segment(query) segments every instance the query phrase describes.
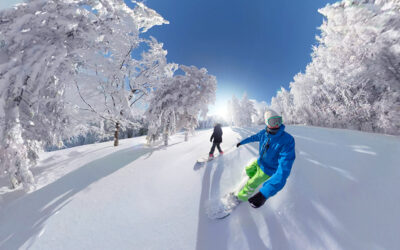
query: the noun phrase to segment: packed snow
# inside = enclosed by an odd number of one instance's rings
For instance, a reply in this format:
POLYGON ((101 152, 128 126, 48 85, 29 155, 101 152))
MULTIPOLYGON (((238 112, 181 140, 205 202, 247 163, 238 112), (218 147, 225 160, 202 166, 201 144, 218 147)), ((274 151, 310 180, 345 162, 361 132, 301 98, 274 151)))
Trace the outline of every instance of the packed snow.
POLYGON ((210 220, 205 211, 208 205, 234 188, 243 179, 243 170, 246 164, 257 157, 257 142, 236 149, 234 145, 243 138, 260 131, 261 127, 251 128, 223 127, 223 148, 227 153, 223 156, 203 164, 196 163, 197 159, 207 154, 211 144, 209 140, 212 130, 198 131, 185 143, 183 133, 172 136, 168 146, 146 146, 144 137, 121 140, 119 147, 113 147, 113 142, 108 142, 43 153, 37 166, 32 169, 37 181, 37 190, 28 194, 18 191, 11 192, 5 185, 7 179, 0 179, 1 188, 0 215, 0 249, 265 249, 399 249, 400 209, 400 141, 400 137, 354 131, 300 126, 288 126, 287 130, 295 137, 297 158, 285 188, 259 209, 252 208, 246 203, 242 203, 224 220, 210 220))

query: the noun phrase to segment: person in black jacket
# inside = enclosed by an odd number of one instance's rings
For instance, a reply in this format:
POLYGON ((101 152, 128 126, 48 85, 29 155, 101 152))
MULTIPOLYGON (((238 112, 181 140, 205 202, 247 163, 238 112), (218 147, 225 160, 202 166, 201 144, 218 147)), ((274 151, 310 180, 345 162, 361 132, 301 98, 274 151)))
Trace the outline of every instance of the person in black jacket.
POLYGON ((222 142, 222 136, 223 132, 222 131, 221 124, 219 124, 217 123, 214 128, 213 134, 211 135, 210 142, 213 142, 213 144, 210 151, 209 156, 210 158, 215 156, 213 155, 215 148, 216 146, 220 154, 223 154, 223 152, 220 147, 220 145, 222 142))

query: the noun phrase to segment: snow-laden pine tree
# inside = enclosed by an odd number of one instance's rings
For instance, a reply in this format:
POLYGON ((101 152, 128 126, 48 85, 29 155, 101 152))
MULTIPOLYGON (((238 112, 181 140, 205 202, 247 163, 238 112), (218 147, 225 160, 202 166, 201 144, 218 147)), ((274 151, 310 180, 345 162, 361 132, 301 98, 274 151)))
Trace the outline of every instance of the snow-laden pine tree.
POLYGON ((215 101, 216 82, 216 78, 208 73, 205 68, 197 69, 195 66, 179 66, 184 71, 185 75, 176 75, 170 78, 154 92, 145 115, 149 125, 147 140, 150 144, 155 141, 162 135, 165 145, 168 145, 169 136, 173 134, 178 130, 185 129, 185 140, 188 140, 188 133, 193 130, 198 124, 198 117, 201 116, 205 117, 208 111, 208 105, 215 101))
POLYGON ((236 126, 240 126, 241 120, 241 110, 240 103, 238 99, 235 95, 233 95, 231 100, 228 101, 228 111, 230 118, 230 124, 236 126))
POLYGON ((271 103, 275 106, 280 107, 286 119, 292 119, 292 122, 326 126, 339 127, 396 134, 400 134, 400 2, 396 0, 355 0, 351 1, 343 1, 321 8, 320 12, 326 18, 321 26, 321 35, 317 39, 319 43, 313 50, 312 61, 307 67, 304 74, 298 74, 290 86, 290 92, 281 91, 271 103))
POLYGON ((30 0, 13 8, 0 11, 0 34, 5 43, 1 50, 0 71, 0 97, 2 110, 0 114, 3 127, 0 152, 1 156, 0 174, 6 173, 15 187, 16 183, 23 183, 26 189, 30 189, 34 182, 32 174, 29 168, 34 165, 38 157, 37 153, 43 146, 60 143, 63 133, 70 123, 71 111, 64 98, 66 86, 75 84, 75 76, 79 74, 81 65, 105 65, 110 52, 115 58, 122 58, 118 54, 125 54, 129 36, 135 36, 139 28, 145 30, 156 24, 160 24, 164 22, 154 11, 146 8, 140 2, 134 10, 127 7, 123 0, 72 0, 68 1, 48 0, 30 0), (104 56, 97 56, 102 52, 104 56))
POLYGON ((255 100, 250 100, 253 104, 254 107, 256 111, 255 115, 254 113, 252 119, 254 124, 259 125, 265 125, 265 123, 264 114, 268 107, 267 103, 265 101, 259 102, 255 100))
POLYGON ((282 87, 280 91, 277 92, 276 96, 272 98, 270 108, 283 115, 283 119, 285 123, 295 123, 293 119, 295 115, 294 113, 293 115, 293 96, 287 90, 282 87))
POLYGON ((248 97, 247 93, 244 93, 242 98, 240 101, 240 111, 239 115, 240 119, 240 125, 238 126, 249 126, 253 123, 252 118, 253 116, 257 114, 257 112, 252 101, 249 100, 248 97))
POLYGON ((257 115, 257 111, 255 108, 254 103, 255 102, 248 99, 247 93, 244 93, 242 99, 240 100, 239 101, 235 95, 233 95, 231 100, 228 103, 228 112, 231 118, 231 121, 234 126, 240 126, 238 127, 246 126, 250 126, 253 122, 253 116, 257 115))

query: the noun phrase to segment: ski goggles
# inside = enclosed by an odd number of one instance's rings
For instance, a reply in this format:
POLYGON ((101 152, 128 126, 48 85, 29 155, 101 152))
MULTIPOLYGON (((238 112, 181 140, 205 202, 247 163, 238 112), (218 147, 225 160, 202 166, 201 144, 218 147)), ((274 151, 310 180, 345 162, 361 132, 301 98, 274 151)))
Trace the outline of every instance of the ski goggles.
POLYGON ((274 116, 269 118, 268 118, 266 123, 268 123, 266 124, 273 128, 278 127, 282 124, 282 117, 280 116, 274 116))

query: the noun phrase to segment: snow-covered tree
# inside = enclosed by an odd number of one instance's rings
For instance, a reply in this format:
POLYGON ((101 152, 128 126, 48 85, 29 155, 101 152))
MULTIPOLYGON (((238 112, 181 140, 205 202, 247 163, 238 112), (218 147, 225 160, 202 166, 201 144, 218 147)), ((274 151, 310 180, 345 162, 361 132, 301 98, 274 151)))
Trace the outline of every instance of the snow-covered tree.
POLYGON ((178 129, 185 129, 185 141, 188 141, 188 133, 193 132, 198 123, 198 117, 206 117, 208 110, 208 105, 214 103, 217 83, 215 76, 209 75, 205 68, 198 69, 194 66, 189 67, 183 65, 179 67, 185 72, 184 76, 179 75, 175 76, 175 80, 173 84, 179 86, 180 93, 178 96, 178 106, 177 110, 178 122, 178 129))
POLYGON ((200 118, 198 122, 198 127, 197 125, 196 129, 200 129, 213 128, 217 123, 220 124, 222 125, 220 126, 225 126, 229 125, 228 121, 225 120, 227 119, 218 115, 206 115, 208 116, 204 118, 200 118))
POLYGON ((81 65, 96 65, 104 64, 109 58, 105 55, 111 55, 115 58, 121 58, 118 54, 126 53, 125 47, 129 46, 128 38, 135 35, 138 29, 145 30, 154 25, 165 23, 153 10, 152 11, 139 2, 134 10, 127 7, 123 0, 73 0, 69 1, 43 0, 30 0, 12 9, 8 9, 0 11, 0 35, 4 41, 4 45, 1 51, 0 76, 0 96, 2 111, 1 119, 4 126, 2 133, 0 154, 2 159, 0 168, 1 174, 7 173, 14 186, 19 182, 24 184, 25 188, 30 189, 33 185, 33 177, 29 167, 35 164, 38 157, 37 153, 43 146, 60 143, 64 133, 70 122, 71 107, 66 103, 64 98, 66 86, 74 84, 81 65), (97 56, 102 52, 104 56, 97 56))
POLYGON ((239 126, 241 125, 239 125, 241 121, 240 118, 240 114, 241 110, 240 103, 236 96, 234 95, 233 95, 231 100, 228 101, 228 111, 230 118, 231 116, 230 121, 231 125, 239 126))
POLYGON ((278 91, 276 96, 272 98, 271 103, 271 108, 280 114, 284 115, 283 116, 284 121, 288 123, 293 123, 293 117, 294 115, 292 110, 293 104, 293 98, 290 92, 289 92, 285 89, 282 87, 280 91, 278 91))
POLYGON ((147 97, 151 91, 167 78, 171 77, 176 68, 176 64, 168 64, 166 58, 167 51, 162 48, 162 43, 158 43, 154 37, 150 40, 140 39, 138 35, 136 39, 130 38, 132 45, 127 47, 127 51, 123 57, 118 59, 110 58, 105 65, 96 65, 94 73, 86 68, 84 77, 76 87, 78 94, 73 91, 74 96, 78 95, 82 98, 79 107, 88 109, 100 119, 111 121, 115 124, 114 145, 118 146, 118 135, 120 127, 137 127, 141 125, 136 123, 134 118, 137 111, 133 108, 138 104, 143 104, 140 101, 147 97), (143 52, 140 59, 135 59, 130 55, 136 50, 141 50, 138 41, 148 44, 149 49, 143 52))
POLYGON ((153 142, 158 139, 161 134, 164 140, 164 144, 168 146, 168 138, 178 130, 183 129, 186 131, 185 140, 188 140, 188 133, 194 130, 198 123, 198 117, 201 116, 205 117, 208 111, 208 105, 215 101, 216 79, 214 76, 208 74, 205 68, 198 69, 195 67, 179 66, 186 73, 183 75, 176 75, 167 81, 154 92, 153 97, 146 112, 146 117, 149 123, 149 127, 147 139, 149 143, 153 142))
POLYGON ((304 74, 298 74, 290 86, 290 93, 282 89, 270 103, 275 107, 279 107, 285 117, 296 123, 304 123, 323 126, 339 127, 396 134, 400 134, 400 2, 395 0, 354 0, 352 1, 342 1, 325 7, 319 11, 326 18, 321 26, 321 36, 317 38, 319 45, 313 48, 312 62, 308 65, 304 74))
POLYGON ((239 113, 240 117, 240 126, 250 126, 252 123, 252 116, 256 115, 258 113, 257 112, 254 106, 253 102, 248 99, 247 93, 244 93, 244 94, 240 102, 240 108, 241 112, 239 113))
POLYGON ((267 103, 265 101, 259 102, 253 99, 249 100, 252 102, 254 107, 256 111, 252 118, 254 124, 259 125, 265 125, 265 123, 264 114, 268 107, 267 103))
POLYGON ((254 106, 254 102, 248 99, 247 93, 244 93, 242 99, 239 101, 234 95, 232 98, 228 103, 228 112, 232 118, 231 117, 232 123, 233 125, 238 126, 250 126, 253 122, 253 118, 257 113, 257 111, 254 106))

